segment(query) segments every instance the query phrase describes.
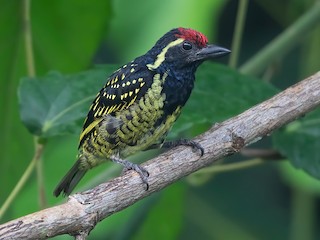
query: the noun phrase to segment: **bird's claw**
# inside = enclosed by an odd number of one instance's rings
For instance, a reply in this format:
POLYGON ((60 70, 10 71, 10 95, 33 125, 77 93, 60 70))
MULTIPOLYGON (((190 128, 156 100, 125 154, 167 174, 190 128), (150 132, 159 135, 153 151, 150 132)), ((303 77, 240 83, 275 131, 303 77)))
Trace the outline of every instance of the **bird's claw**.
POLYGON ((111 156, 111 158, 110 159, 115 162, 122 165, 124 167, 123 171, 132 170, 133 170, 138 173, 142 181, 146 186, 145 185, 145 190, 148 190, 149 188, 149 187, 148 181, 149 173, 146 169, 139 165, 126 160, 122 159, 118 156, 111 156))
POLYGON ((192 146, 193 150, 199 150, 200 152, 200 154, 201 158, 204 154, 204 148, 198 143, 191 140, 190 139, 190 143, 189 141, 191 148, 192 146))
POLYGON ((149 185, 148 181, 149 173, 146 169, 141 166, 137 164, 131 163, 133 164, 129 164, 131 165, 127 167, 126 165, 125 170, 133 170, 138 173, 142 181, 145 185, 145 190, 147 191, 149 189, 149 185))

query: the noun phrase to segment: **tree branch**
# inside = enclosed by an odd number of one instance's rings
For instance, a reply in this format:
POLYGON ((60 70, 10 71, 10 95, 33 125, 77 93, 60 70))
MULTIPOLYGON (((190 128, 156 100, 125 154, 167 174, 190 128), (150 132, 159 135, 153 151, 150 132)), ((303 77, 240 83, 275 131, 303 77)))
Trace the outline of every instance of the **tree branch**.
POLYGON ((70 196, 66 203, 40 211, 0 225, 0 239, 42 239, 68 233, 79 239, 84 239, 99 221, 131 205, 154 192, 158 191, 187 175, 211 164, 217 160, 240 151, 243 147, 259 140, 264 136, 270 135, 272 131, 302 116, 320 105, 320 71, 314 75, 302 81, 264 102, 249 109, 241 114, 214 126, 206 132, 194 139, 206 150, 201 159, 198 152, 192 152, 191 148, 181 147, 171 150, 143 164, 150 174, 149 179, 150 188, 146 192, 138 174, 132 171, 128 171, 123 175, 87 191, 70 196))

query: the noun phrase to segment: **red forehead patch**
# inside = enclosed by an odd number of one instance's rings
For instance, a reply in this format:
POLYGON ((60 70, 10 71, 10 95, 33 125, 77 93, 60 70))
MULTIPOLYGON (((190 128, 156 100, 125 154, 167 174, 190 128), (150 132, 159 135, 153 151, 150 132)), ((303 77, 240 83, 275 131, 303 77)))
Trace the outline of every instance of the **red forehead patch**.
POLYGON ((180 38, 184 38, 186 40, 193 42, 198 45, 202 47, 204 47, 208 42, 208 40, 206 36, 201 33, 196 31, 192 29, 182 28, 178 28, 178 29, 180 33, 175 35, 180 38))

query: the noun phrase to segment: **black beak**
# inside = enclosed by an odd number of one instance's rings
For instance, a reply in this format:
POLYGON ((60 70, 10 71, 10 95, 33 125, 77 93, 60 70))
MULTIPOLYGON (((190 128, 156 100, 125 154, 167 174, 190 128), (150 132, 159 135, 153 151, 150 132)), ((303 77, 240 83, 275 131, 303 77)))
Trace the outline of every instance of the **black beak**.
POLYGON ((231 52, 229 49, 225 48, 215 45, 207 45, 207 46, 201 49, 196 53, 195 57, 196 59, 194 60, 203 60, 216 58, 224 56, 230 53, 231 52))

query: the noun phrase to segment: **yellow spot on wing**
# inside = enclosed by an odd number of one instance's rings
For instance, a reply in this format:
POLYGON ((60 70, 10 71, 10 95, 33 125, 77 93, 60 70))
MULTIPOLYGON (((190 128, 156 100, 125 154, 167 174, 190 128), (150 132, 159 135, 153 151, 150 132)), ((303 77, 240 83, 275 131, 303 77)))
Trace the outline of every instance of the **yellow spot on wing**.
POLYGON ((94 117, 97 117, 99 110, 100 112, 100 106, 94 113, 94 117))
POLYGON ((80 136, 80 142, 82 141, 83 137, 95 128, 95 126, 97 126, 103 119, 104 118, 100 118, 95 120, 87 126, 82 132, 80 136))
POLYGON ((123 104, 122 104, 118 104, 117 106, 116 104, 115 111, 120 109, 122 105, 123 107, 123 104))
POLYGON ((109 109, 109 107, 106 107, 103 113, 103 115, 107 114, 109 109))
MULTIPOLYGON (((125 109, 127 107, 127 103, 126 103, 122 105, 120 109, 121 110, 125 109)), ((119 106, 120 106, 120 105, 119 104, 119 106)))
POLYGON ((98 116, 102 116, 105 109, 103 106, 98 113, 98 116))
POLYGON ((126 77, 125 76, 123 73, 121 76, 121 80, 122 80, 126 77))
POLYGON ((93 106, 92 110, 93 108, 93 111, 95 111, 98 105, 98 103, 97 103, 93 106))
POLYGON ((110 107, 108 111, 108 113, 112 113, 117 106, 118 105, 114 105, 110 107))
POLYGON ((137 97, 136 95, 130 102, 128 106, 132 105, 135 101, 137 97))

